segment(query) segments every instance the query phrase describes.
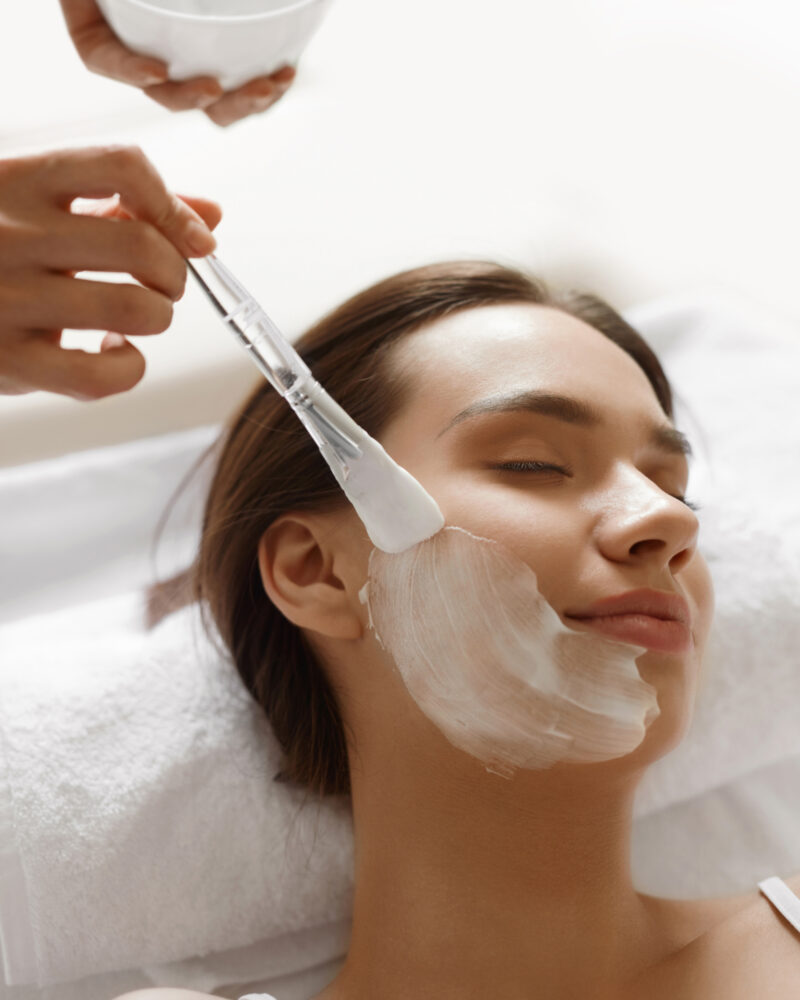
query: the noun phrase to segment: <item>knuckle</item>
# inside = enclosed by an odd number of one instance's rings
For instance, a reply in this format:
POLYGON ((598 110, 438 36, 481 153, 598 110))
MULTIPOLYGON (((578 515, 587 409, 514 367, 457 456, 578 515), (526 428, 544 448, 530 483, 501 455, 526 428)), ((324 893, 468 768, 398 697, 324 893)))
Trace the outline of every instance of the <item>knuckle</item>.
POLYGON ((153 310, 151 306, 151 298, 154 294, 133 286, 128 286, 119 289, 119 308, 123 321, 119 328, 121 332, 134 333, 150 333, 153 323, 153 310))
POLYGON ((198 93, 193 87, 184 87, 173 91, 172 98, 174 110, 179 111, 189 111, 202 106, 204 99, 203 93, 198 93))
POLYGON ((167 94, 163 89, 164 85, 159 84, 145 89, 144 92, 148 98, 168 110, 174 110, 172 103, 167 94))
POLYGON ((10 269, 27 262, 32 253, 38 263, 36 251, 40 234, 37 226, 29 224, 23 225, 4 222, 2 212, 0 208, 0 265, 10 269))
POLYGON ((211 121, 220 128, 226 128, 235 122, 235 118, 231 116, 230 112, 222 109, 217 108, 213 107, 204 109, 204 112, 211 121))
POLYGON ((159 301, 157 321, 154 327, 154 333, 160 333, 165 332, 172 323, 173 313, 173 305, 171 301, 165 297, 159 296, 158 303, 159 301))
POLYGON ((136 144, 129 145, 125 145, 121 147, 124 151, 129 161, 134 164, 139 165, 142 163, 149 163, 148 159, 142 148, 136 144))
POLYGON ((184 293, 187 277, 187 269, 183 258, 170 242, 159 246, 159 252, 157 258, 154 253, 153 259, 158 261, 158 267, 159 287, 174 300, 180 298, 184 293))
POLYGON ((79 26, 74 26, 70 29, 70 33, 80 57, 90 68, 101 63, 100 50, 105 37, 103 31, 104 25, 97 23, 91 23, 79 26))
POLYGON ((143 378, 146 368, 146 362, 144 357, 138 350, 131 358, 127 366, 126 372, 120 382, 120 387, 119 391, 126 391, 134 387, 143 378))
POLYGON ((130 272, 148 287, 163 290, 166 294, 177 296, 182 293, 186 279, 186 268, 182 257, 172 244, 151 224, 139 222, 126 223, 126 259, 130 272))
POLYGON ((160 333, 165 331, 169 326, 172 320, 172 303, 165 296, 153 291, 132 287, 127 290, 125 309, 126 319, 126 330, 131 333, 160 333))
POLYGON ((19 331, 35 324, 41 310, 40 299, 36 294, 37 289, 28 282, 18 282, 14 281, 0 286, 0 322, 2 326, 2 336, 4 340, 8 337, 11 330, 19 331))
POLYGON ((84 401, 96 401, 131 389, 140 381, 145 372, 146 362, 140 352, 136 351, 125 357, 124 363, 115 368, 113 379, 109 372, 106 359, 102 359, 98 365, 96 355, 91 356, 94 366, 82 372, 80 381, 70 393, 77 399, 84 401))
POLYGON ((108 162, 112 163, 117 170, 123 174, 138 172, 145 165, 150 165, 142 149, 136 145, 112 145, 104 148, 104 157, 108 162))
POLYGON ((166 200, 158 214, 157 221, 159 228, 169 228, 181 217, 182 213, 181 207, 177 199, 174 195, 170 194, 166 200))
POLYGON ((18 183, 21 188, 27 188, 29 193, 38 192, 42 184, 47 188, 53 177, 57 177, 63 168, 65 161, 69 162, 77 155, 72 151, 47 151, 30 157, 22 157, 9 162, 7 179, 10 184, 18 183))
POLYGON ((26 169, 26 160, 22 158, 12 158, 8 159, 0 159, 0 180, 5 183, 13 182, 17 179, 25 176, 33 164, 32 159, 27 160, 27 172, 26 169))
POLYGON ((158 252, 158 246, 155 231, 147 224, 131 220, 125 226, 125 235, 128 252, 135 261, 148 261, 158 252))
POLYGON ((187 277, 187 270, 183 259, 171 243, 159 248, 160 252, 157 259, 154 255, 153 261, 157 260, 158 285, 156 287, 175 300, 183 294, 187 277))
POLYGON ((179 266, 179 270, 176 276, 173 292, 174 291, 175 302, 182 298, 185 292, 188 276, 188 272, 186 267, 181 259, 179 266))

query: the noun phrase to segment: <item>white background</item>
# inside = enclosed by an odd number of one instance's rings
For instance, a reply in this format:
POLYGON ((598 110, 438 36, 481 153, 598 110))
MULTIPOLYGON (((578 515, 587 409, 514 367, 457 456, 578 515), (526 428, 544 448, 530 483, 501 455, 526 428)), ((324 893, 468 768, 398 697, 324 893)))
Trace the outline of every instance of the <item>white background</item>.
MULTIPOLYGON (((136 91, 86 72, 71 47, 55 0, 29 0, 4 7, 0 46, 0 156, 35 149, 117 142, 141 144, 175 190, 215 197, 225 208, 218 251, 290 336, 350 293, 397 269, 447 257, 495 257, 601 293, 623 308, 661 293, 730 290, 792 317, 800 317, 798 294, 800 39, 800 7, 795 0, 442 0, 337 0, 300 63, 298 80, 277 108, 225 131, 198 113, 170 114, 136 91)), ((0 464, 11 464, 225 418, 257 376, 194 288, 190 288, 167 335, 136 341, 149 360, 146 379, 129 394, 89 404, 54 396, 0 397, 0 464)), ((66 343, 96 346, 100 336, 76 332, 66 343)))

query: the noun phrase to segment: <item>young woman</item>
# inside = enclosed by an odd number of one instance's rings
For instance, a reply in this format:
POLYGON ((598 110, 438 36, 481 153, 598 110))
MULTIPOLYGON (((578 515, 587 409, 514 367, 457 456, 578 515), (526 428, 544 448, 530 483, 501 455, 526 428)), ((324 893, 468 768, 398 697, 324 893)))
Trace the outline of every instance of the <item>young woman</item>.
POLYGON ((370 629, 360 596, 371 548, 366 532, 296 418, 267 384, 258 387, 226 433, 208 500, 200 552, 189 578, 191 597, 204 601, 250 692, 264 709, 286 754, 282 777, 319 793, 350 795, 354 819, 356 868, 352 940, 344 967, 317 1000, 531 1000, 535 998, 745 998, 794 994, 800 969, 800 937, 756 891, 724 899, 665 900, 636 892, 630 870, 632 804, 645 768, 676 747, 689 725, 713 612, 712 580, 698 545, 698 520, 686 495, 688 442, 673 426, 671 388, 651 348, 610 307, 590 296, 557 297, 528 275, 489 263, 463 262, 429 266, 395 276, 354 297, 311 329, 297 345, 321 383, 435 497, 448 523, 500 543, 535 570, 541 592, 567 627, 597 633, 597 620, 579 620, 599 600, 642 589, 683 610, 685 635, 681 643, 640 642, 648 650, 636 660, 641 677, 656 690, 660 712, 634 751, 616 759, 498 775, 452 744, 418 707, 370 629))

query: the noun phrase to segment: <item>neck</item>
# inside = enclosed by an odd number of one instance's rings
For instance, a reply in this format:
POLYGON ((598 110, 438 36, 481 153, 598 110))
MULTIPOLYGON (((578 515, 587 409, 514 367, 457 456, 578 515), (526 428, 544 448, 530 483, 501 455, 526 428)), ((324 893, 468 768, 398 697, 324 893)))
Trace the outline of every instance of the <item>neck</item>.
POLYGON ((470 1000, 490 996, 527 1000, 533 997, 599 996, 601 989, 625 982, 661 956, 659 936, 645 898, 634 891, 629 864, 633 796, 637 777, 612 762, 579 767, 560 765, 546 771, 518 771, 510 780, 485 771, 481 764, 461 752, 440 757, 441 768, 423 767, 396 752, 385 755, 366 772, 363 763, 352 768, 354 821, 356 833, 356 885, 351 949, 332 996, 392 999, 405 997, 470 1000))

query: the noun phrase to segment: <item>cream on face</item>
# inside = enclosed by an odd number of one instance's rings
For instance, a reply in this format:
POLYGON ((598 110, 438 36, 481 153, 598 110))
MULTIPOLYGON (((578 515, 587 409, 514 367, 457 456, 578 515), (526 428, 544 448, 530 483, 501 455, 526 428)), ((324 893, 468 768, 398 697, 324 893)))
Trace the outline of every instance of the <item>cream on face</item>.
POLYGON ((373 631, 396 665, 409 692, 421 710, 455 746, 481 760, 489 770, 509 777, 516 768, 541 769, 559 762, 584 763, 614 759, 633 751, 643 740, 647 726, 659 715, 655 689, 640 678, 635 661, 646 649, 569 630, 538 590, 536 574, 527 564, 499 544, 455 527, 449 527, 404 553, 389 555, 376 549, 370 555, 368 584, 361 590, 373 631))
POLYGON ((550 309, 510 305, 465 311, 409 337, 398 349, 397 364, 416 387, 404 410, 380 438, 386 450, 434 496, 451 528, 395 557, 373 551, 365 594, 374 630, 391 656, 416 703, 452 742, 503 774, 519 767, 547 767, 559 761, 600 761, 625 756, 640 745, 649 727, 659 732, 652 748, 666 744, 686 723, 713 604, 707 569, 697 549, 697 518, 680 499, 686 488, 686 460, 672 451, 677 436, 652 431, 669 425, 645 375, 633 359, 592 328, 550 309), (693 610, 695 649, 685 656, 658 653, 567 626, 560 616, 603 597, 640 587, 684 594, 693 610), (566 420, 529 405, 528 397, 540 393, 572 398, 589 405, 603 420, 591 425, 569 413, 566 420), (494 405, 510 396, 521 398, 510 407, 494 405))

